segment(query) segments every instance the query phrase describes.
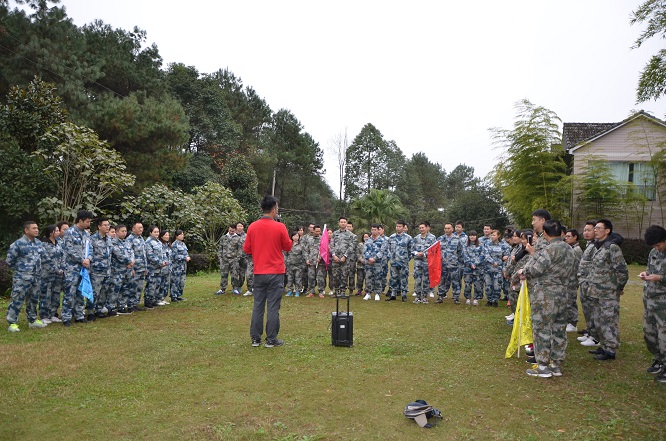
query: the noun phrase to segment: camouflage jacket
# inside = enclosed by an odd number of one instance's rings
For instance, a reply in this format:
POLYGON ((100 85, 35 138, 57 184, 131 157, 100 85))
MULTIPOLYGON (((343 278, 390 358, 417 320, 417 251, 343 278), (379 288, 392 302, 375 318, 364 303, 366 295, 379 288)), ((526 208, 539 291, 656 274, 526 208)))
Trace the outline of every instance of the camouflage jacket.
POLYGON ((79 229, 75 224, 66 230, 62 243, 62 247, 65 258, 65 265, 82 267, 82 261, 86 258, 90 257, 92 250, 86 250, 86 247, 89 241, 89 234, 84 230, 79 229), (86 251, 88 251, 88 255, 86 255, 86 251))
POLYGON ((138 276, 147 270, 147 264, 146 243, 142 236, 136 236, 133 232, 125 239, 129 243, 134 255, 135 263, 133 268, 135 272, 138 276))
POLYGON ((188 249, 185 243, 179 240, 175 240, 171 246, 172 253, 171 258, 172 265, 174 272, 180 272, 182 273, 186 271, 187 265, 188 249))
POLYGON ((579 269, 580 263, 583 255, 583 251, 578 243, 575 243, 572 247, 575 257, 575 272, 573 277, 569 280, 569 284, 571 288, 578 287, 578 280, 577 276, 579 269))
POLYGON ((166 259, 164 253, 164 249, 161 243, 156 239, 150 236, 145 240, 146 256, 148 268, 152 273, 157 272, 161 272, 162 268, 162 264, 166 259))
POLYGON ((364 249, 364 244, 363 242, 359 242, 356 246, 357 247, 356 254, 357 263, 360 264, 365 264, 364 249))
POLYGON ((8 266, 16 272, 28 275, 39 276, 41 272, 41 257, 44 252, 41 242, 37 239, 30 240, 27 236, 23 236, 10 245, 6 259, 8 266))
POLYGON ((57 274, 62 273, 64 266, 64 255, 59 242, 52 243, 49 239, 48 241, 41 242, 43 250, 43 254, 41 256, 42 274, 57 274))
POLYGON ((162 272, 163 274, 167 274, 171 271, 172 267, 172 249, 170 245, 166 243, 161 243, 163 248, 163 253, 164 259, 167 263, 168 264, 163 267, 162 268, 162 272))
POLYGON ((232 235, 230 236, 227 232, 222 238, 220 242, 220 247, 218 252, 218 256, 222 259, 229 261, 234 261, 239 259, 244 256, 243 245, 243 239, 237 234, 232 235))
POLYGON ((90 240, 91 262, 90 268, 92 273, 110 275, 111 269, 111 257, 112 247, 111 238, 108 234, 103 237, 97 232, 91 236, 90 240))
POLYGON ((456 236, 454 233, 449 236, 443 235, 437 238, 441 245, 442 266, 443 268, 454 269, 462 266, 464 260, 463 251, 463 243, 460 237, 456 236))
POLYGON ((382 263, 386 257, 383 253, 386 249, 385 245, 386 241, 384 236, 378 236, 375 240, 371 237, 365 242, 364 251, 364 257, 366 261, 366 265, 368 265, 368 260, 372 258, 376 260, 374 264, 382 263))
POLYGON ((485 265, 486 271, 492 272, 497 271, 501 271, 504 267, 506 263, 503 259, 504 256, 508 257, 510 253, 509 247, 504 241, 500 241, 496 243, 491 242, 487 242, 484 246, 486 250, 485 259, 486 267, 485 265), (494 267, 495 262, 498 266, 494 267))
POLYGON ((353 245, 352 249, 353 249, 352 253, 348 256, 348 261, 353 261, 355 262, 358 256, 358 236, 352 233, 351 233, 353 237, 353 245))
POLYGON ((392 265, 399 267, 407 267, 412 257, 412 251, 413 239, 409 234, 405 233, 400 234, 394 233, 387 239, 388 251, 388 259, 390 260, 392 265))
POLYGON ((486 248, 482 245, 471 244, 464 247, 463 252, 463 272, 470 274, 474 271, 482 269, 484 267, 486 258, 486 248), (471 268, 473 264, 475 268, 471 268))
POLYGON ((546 241, 546 246, 541 247, 539 251, 534 253, 529 261, 522 270, 529 282, 539 286, 565 286, 565 282, 571 278, 575 272, 575 256, 571 246, 565 243, 561 237, 555 237, 550 242, 546 241))
POLYGON ((126 239, 123 240, 116 238, 112 239, 111 258, 111 268, 113 274, 124 274, 131 271, 132 269, 126 267, 134 260, 134 253, 130 241, 126 239))
POLYGON ((288 265, 292 267, 303 266, 306 260, 305 257, 305 244, 300 242, 303 240, 299 238, 299 241, 293 243, 292 248, 286 255, 286 260, 288 265))
POLYGON ((416 235, 413 239, 412 250, 414 257, 415 264, 418 263, 427 264, 427 257, 426 250, 437 241, 436 237, 431 233, 427 233, 425 237, 421 236, 421 234, 416 235), (416 257, 416 254, 420 252, 425 254, 421 257, 416 257))
POLYGON ((661 276, 661 280, 656 282, 645 282, 644 291, 644 295, 649 298, 666 295, 666 253, 662 253, 653 248, 650 252, 648 259, 647 274, 656 274, 661 276))
POLYGON ((310 262, 310 265, 316 265, 321 259, 319 252, 319 248, 321 239, 321 235, 317 236, 312 235, 308 240, 307 244, 304 251, 306 260, 310 262))
POLYGON ((346 230, 336 230, 333 234, 332 242, 329 244, 329 248, 331 255, 340 258, 344 256, 345 257, 345 261, 350 258, 353 258, 355 241, 352 233, 345 229, 346 230))
POLYGON ((623 289, 628 280, 628 269, 621 250, 618 245, 607 240, 600 243, 595 241, 593 246, 596 250, 591 258, 588 275, 581 281, 587 285, 587 293, 590 297, 602 299, 609 299, 616 298, 623 289))

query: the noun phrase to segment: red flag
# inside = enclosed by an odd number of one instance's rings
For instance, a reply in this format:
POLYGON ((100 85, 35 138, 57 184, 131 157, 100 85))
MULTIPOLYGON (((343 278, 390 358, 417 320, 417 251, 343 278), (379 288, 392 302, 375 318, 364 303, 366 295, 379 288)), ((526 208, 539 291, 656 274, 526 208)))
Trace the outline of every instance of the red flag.
POLYGON ((320 241, 319 248, 319 253, 327 268, 330 263, 329 242, 327 227, 325 223, 320 241))
POLYGON ((437 242, 426 250, 427 254, 428 265, 429 281, 430 288, 433 288, 439 284, 441 279, 442 264, 441 253, 441 246, 439 241, 435 241, 437 242))

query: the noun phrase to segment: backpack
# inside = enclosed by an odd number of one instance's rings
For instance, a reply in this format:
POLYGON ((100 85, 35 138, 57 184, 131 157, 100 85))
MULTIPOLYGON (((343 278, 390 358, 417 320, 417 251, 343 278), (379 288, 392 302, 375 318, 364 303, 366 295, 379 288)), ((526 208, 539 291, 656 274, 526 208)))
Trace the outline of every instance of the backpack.
POLYGON ((428 418, 443 418, 441 412, 433 407, 427 404, 427 402, 423 400, 417 400, 406 405, 404 412, 405 417, 413 419, 421 428, 431 428, 435 424, 428 423, 428 418))

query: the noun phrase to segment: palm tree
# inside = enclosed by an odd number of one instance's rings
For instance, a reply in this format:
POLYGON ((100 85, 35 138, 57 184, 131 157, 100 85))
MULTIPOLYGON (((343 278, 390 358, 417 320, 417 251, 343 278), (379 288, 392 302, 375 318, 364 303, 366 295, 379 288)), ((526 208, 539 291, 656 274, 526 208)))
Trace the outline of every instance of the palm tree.
POLYGON ((406 215, 406 210, 402 204, 398 196, 388 190, 371 189, 368 194, 357 200, 352 203, 352 211, 355 217, 360 220, 363 226, 367 227, 373 223, 377 223, 385 225, 390 225, 400 218, 406 215))

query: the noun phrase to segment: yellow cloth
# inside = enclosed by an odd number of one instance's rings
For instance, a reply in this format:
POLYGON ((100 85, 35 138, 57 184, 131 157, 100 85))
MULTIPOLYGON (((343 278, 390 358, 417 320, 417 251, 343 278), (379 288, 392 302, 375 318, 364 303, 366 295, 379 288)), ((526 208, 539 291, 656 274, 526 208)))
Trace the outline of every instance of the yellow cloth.
POLYGON ((505 354, 505 358, 509 358, 517 352, 520 357, 519 346, 533 343, 531 312, 527 282, 523 281, 521 285, 521 289, 518 297, 511 338, 505 354))

